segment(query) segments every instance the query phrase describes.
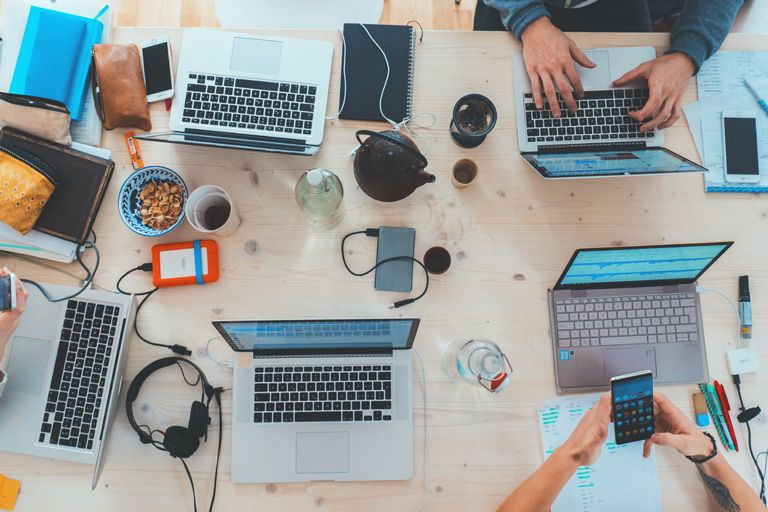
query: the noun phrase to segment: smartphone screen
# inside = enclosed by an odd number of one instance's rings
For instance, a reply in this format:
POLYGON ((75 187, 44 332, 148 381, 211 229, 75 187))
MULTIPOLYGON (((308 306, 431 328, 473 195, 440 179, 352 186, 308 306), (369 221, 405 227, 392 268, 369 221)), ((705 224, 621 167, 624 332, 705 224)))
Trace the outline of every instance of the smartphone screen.
POLYGON ((727 174, 740 175, 759 175, 759 170, 756 125, 756 119, 747 117, 724 117, 723 122, 725 146, 725 157, 727 169, 727 174))
POLYGON ((142 48, 142 53, 147 96, 172 89, 171 72, 170 68, 168 44, 164 42, 162 43, 142 48))
POLYGON ((0 311, 3 311, 11 309, 13 304, 12 295, 12 286, 11 277, 8 275, 0 277, 0 311))
POLYGON ((613 418, 616 444, 624 444, 649 438, 654 431, 653 394, 652 371, 643 371, 614 378, 611 382, 613 418))

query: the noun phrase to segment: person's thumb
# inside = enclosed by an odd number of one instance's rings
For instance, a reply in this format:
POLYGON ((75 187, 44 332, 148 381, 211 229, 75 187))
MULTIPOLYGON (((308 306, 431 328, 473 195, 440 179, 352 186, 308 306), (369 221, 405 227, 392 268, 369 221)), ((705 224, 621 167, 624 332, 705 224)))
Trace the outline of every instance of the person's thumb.
POLYGON ((629 71, 619 78, 612 83, 616 86, 621 86, 639 78, 643 77, 645 72, 645 66, 646 65, 642 64, 629 71))
POLYGON ((654 444, 662 446, 668 446, 682 452, 685 446, 686 442, 684 436, 680 435, 673 434, 666 432, 661 433, 656 433, 652 435, 651 440, 654 444))
POLYGON ((585 55, 572 40, 569 45, 570 47, 570 52, 573 59, 580 65, 589 68, 593 68, 597 65, 585 55))

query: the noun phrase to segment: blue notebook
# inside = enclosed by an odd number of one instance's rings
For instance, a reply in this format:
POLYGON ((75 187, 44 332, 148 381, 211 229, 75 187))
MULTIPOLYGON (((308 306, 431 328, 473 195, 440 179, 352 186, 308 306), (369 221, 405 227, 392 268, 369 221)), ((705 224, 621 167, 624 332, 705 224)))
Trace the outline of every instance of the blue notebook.
POLYGON ((73 120, 80 121, 88 83, 92 45, 101 42, 103 25, 99 20, 32 6, 30 10, 10 88, 11 93, 35 96, 61 101, 67 105, 73 120))

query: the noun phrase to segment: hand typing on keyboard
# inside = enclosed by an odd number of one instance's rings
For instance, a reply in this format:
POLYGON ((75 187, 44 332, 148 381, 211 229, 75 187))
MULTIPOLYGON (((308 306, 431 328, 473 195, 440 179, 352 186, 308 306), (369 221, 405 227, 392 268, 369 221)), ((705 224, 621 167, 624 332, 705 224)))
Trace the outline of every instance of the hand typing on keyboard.
POLYGON ((580 100, 584 93, 580 77, 574 65, 574 61, 585 67, 594 68, 595 64, 582 52, 570 38, 552 24, 548 18, 542 17, 530 24, 521 34, 524 61, 530 78, 535 106, 540 110, 545 106, 542 97, 542 88, 549 102, 553 117, 558 118, 562 115, 557 96, 557 91, 561 94, 568 109, 572 112, 576 112, 577 106, 574 95, 580 100))
POLYGON ((645 122, 639 129, 643 132, 651 131, 655 128, 664 129, 673 125, 680 116, 682 112, 681 108, 682 96, 686 89, 691 78, 696 71, 693 61, 683 53, 673 52, 642 64, 630 71, 614 82, 614 86, 623 86, 636 79, 646 79, 649 89, 649 97, 643 108, 629 113, 629 116, 639 122, 645 122))

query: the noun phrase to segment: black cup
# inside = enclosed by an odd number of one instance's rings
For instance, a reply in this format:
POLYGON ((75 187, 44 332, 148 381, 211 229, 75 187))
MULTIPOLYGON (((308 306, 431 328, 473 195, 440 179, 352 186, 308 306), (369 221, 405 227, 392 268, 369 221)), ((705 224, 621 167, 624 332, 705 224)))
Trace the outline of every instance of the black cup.
POLYGON ((449 252, 443 247, 436 246, 427 250, 424 256, 424 264, 429 273, 437 275, 445 273, 450 268, 451 262, 451 257, 449 252))
POLYGON ((494 104, 485 96, 478 94, 468 94, 459 99, 454 107, 452 120, 450 126, 450 132, 455 142, 464 148, 472 148, 481 144, 494 127, 497 121, 497 112, 494 104))

